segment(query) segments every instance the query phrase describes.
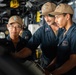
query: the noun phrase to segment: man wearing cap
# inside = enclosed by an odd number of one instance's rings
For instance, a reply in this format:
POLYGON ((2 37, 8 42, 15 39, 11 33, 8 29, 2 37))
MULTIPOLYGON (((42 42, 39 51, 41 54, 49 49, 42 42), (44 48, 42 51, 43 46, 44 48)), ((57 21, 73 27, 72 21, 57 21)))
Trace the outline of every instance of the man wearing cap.
MULTIPOLYGON (((67 4, 62 4, 64 3, 60 4, 56 7, 55 11, 51 14, 55 15, 55 21, 60 28, 64 28, 64 30, 62 34, 60 35, 59 39, 58 48, 56 60, 52 63, 56 62, 55 66, 57 67, 51 72, 53 75, 76 75, 76 24, 72 21, 72 17, 74 13, 74 12, 71 6, 67 4)), ((51 64, 50 67, 51 70, 51 66, 54 64, 51 64)))
POLYGON ((56 38, 57 39, 56 37, 58 29, 58 27, 55 22, 55 17, 54 16, 49 14, 49 13, 53 12, 56 6, 54 3, 48 2, 44 4, 41 9, 42 11, 42 15, 43 15, 46 22, 45 25, 43 25, 37 30, 29 41, 26 48, 25 48, 19 52, 14 55, 17 57, 22 57, 20 58, 26 57, 35 51, 40 44, 40 47, 43 53, 43 55, 41 59, 41 61, 42 65, 40 65, 44 68, 48 65, 51 60, 52 62, 52 60, 56 55, 57 42, 56 38))
MULTIPOLYGON (((9 32, 9 35, 5 38, 8 40, 7 44, 8 42, 7 47, 9 51, 9 53, 15 53, 19 51, 26 46, 27 40, 24 39, 19 36, 19 34, 23 27, 23 22, 21 18, 22 17, 20 17, 16 15, 12 16, 11 16, 8 22, 7 27, 7 28, 9 32)), ((20 62, 24 62, 26 60, 24 59, 15 59, 20 62)))

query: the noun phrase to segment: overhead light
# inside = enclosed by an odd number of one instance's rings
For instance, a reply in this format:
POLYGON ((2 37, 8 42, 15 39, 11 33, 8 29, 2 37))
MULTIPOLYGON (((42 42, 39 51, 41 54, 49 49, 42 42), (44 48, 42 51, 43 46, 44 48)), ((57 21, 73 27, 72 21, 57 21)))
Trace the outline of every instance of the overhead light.
POLYGON ((0 6, 1 7, 3 7, 7 5, 3 3, 1 3, 1 2, 4 0, 0 0, 0 6))
POLYGON ((2 7, 6 6, 6 4, 2 4, 1 2, 0 7, 2 7))
POLYGON ((3 0, 0 0, 1 3, 3 0))
POLYGON ((6 6, 6 4, 2 4, 1 2, 0 7, 2 7, 6 6))

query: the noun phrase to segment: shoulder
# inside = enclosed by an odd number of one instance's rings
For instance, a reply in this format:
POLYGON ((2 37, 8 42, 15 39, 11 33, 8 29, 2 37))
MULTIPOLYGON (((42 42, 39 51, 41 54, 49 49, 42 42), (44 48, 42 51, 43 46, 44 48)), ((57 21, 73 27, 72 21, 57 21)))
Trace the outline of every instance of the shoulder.
POLYGON ((76 25, 75 22, 72 30, 72 34, 74 34, 75 33, 76 35, 76 25))
POLYGON ((37 29, 36 32, 40 32, 40 33, 44 31, 46 27, 47 29, 48 25, 47 24, 43 24, 45 25, 39 26, 41 27, 37 29))
POLYGON ((29 40, 23 39, 25 38, 20 37, 20 41, 18 41, 22 44, 20 45, 26 45, 28 41, 29 40))
POLYGON ((41 27, 40 27, 35 31, 34 35, 37 34, 43 33, 42 32, 44 29, 42 25, 41 27))
POLYGON ((75 24, 71 32, 70 36, 73 40, 73 38, 76 39, 76 24, 75 24))
POLYGON ((68 35, 72 36, 72 35, 76 34, 76 24, 74 22, 73 25, 69 28, 68 33, 68 35))
POLYGON ((27 29, 22 32, 24 33, 31 33, 31 31, 27 29))
POLYGON ((19 37, 20 41, 25 41, 25 39, 20 36, 19 37))

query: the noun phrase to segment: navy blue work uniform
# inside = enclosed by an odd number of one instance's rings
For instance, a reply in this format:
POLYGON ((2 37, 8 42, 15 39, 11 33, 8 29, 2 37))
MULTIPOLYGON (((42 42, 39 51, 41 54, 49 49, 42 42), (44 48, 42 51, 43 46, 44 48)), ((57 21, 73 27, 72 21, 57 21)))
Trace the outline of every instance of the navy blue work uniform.
MULTIPOLYGON (((14 45, 10 37, 11 36, 7 36, 6 40, 7 38, 7 46, 6 46, 10 54, 10 52, 13 52, 14 53, 19 51, 25 47, 27 42, 27 41, 19 36, 19 40, 16 46, 16 48, 14 45)), ((31 58, 30 56, 26 58, 23 58, 19 59, 21 58, 16 58, 17 61, 22 63, 25 62, 26 59, 31 60, 32 56, 31 58)))
POLYGON ((27 29, 24 29, 22 34, 22 38, 24 38, 28 43, 29 40, 32 36, 31 32, 27 29))
POLYGON ((8 43, 6 39, 5 38, 1 38, 3 39, 0 39, 0 56, 8 55, 9 53, 8 49, 7 48, 8 43))
MULTIPOLYGON (((60 37, 59 39, 58 48, 57 60, 57 64, 56 67, 60 67, 62 65, 69 59, 71 54, 76 54, 76 24, 74 22, 73 24, 69 29, 65 35, 64 37, 64 31, 63 33, 60 37)), ((76 75, 76 67, 75 67, 68 72, 63 75, 76 75)))
POLYGON ((43 67, 47 66, 50 62, 51 60, 52 62, 52 60, 56 55, 57 50, 56 52, 57 47, 57 43, 56 36, 53 31, 49 25, 45 24, 46 25, 41 26, 34 34, 30 40, 28 42, 27 47, 31 49, 33 51, 35 51, 40 44, 41 50, 42 50, 44 59, 41 59, 43 60, 41 61, 46 60, 45 65, 43 67))

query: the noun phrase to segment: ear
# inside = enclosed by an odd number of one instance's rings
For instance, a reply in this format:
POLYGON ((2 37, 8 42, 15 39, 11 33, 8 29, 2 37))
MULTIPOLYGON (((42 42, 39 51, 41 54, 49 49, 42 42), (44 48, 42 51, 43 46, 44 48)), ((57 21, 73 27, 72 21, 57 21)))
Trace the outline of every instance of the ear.
POLYGON ((70 18, 70 14, 67 14, 67 20, 71 19, 70 18))

